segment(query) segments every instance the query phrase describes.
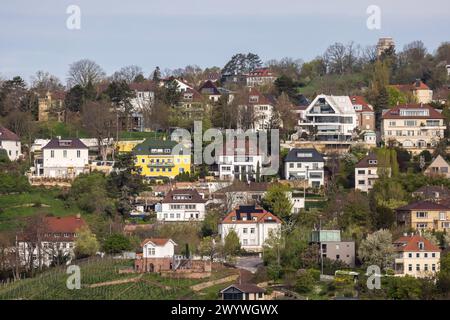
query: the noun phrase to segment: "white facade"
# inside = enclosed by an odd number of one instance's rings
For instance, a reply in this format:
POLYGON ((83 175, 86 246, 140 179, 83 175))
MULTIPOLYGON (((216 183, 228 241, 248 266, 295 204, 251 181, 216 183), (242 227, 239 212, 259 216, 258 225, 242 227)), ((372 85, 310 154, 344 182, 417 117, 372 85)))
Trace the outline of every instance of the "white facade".
POLYGON ((284 170, 284 175, 287 180, 307 180, 310 187, 319 187, 324 185, 324 177, 325 173, 324 168, 324 160, 320 154, 314 149, 292 149, 285 159, 284 170))
POLYGON ((274 109, 273 105, 267 104, 262 104, 260 105, 254 105, 254 116, 255 120, 253 125, 256 131, 265 130, 270 129, 270 125, 272 120, 274 109))
POLYGON ((191 221, 203 221, 205 216, 205 203, 193 203, 189 202, 185 203, 180 203, 162 203, 161 208, 161 212, 157 212, 157 219, 160 221, 170 221, 174 222, 191 221))
POLYGON ((242 249, 249 251, 257 252, 261 252, 264 244, 269 237, 272 232, 278 233, 281 228, 281 223, 277 223, 273 222, 269 223, 259 222, 246 222, 238 221, 235 223, 224 223, 222 222, 219 226, 219 233, 221 237, 222 243, 224 243, 226 237, 231 230, 235 231, 239 238, 242 249))
POLYGON ((293 194, 292 192, 287 192, 287 196, 289 199, 292 205, 291 215, 292 214, 296 214, 300 213, 301 209, 304 209, 305 207, 305 199, 304 197, 297 194, 293 194))
POLYGON ((242 175, 241 173, 245 171, 248 180, 252 180, 252 176, 254 178, 256 174, 258 164, 259 162, 260 171, 261 173, 263 161, 263 155, 254 155, 245 156, 243 155, 219 155, 217 160, 219 171, 219 180, 227 180, 231 181, 235 179, 240 179, 242 175))
POLYGON ((299 125, 305 129, 309 134, 314 136, 317 140, 326 141, 346 141, 351 140, 354 132, 358 125, 358 121, 357 116, 350 98, 347 96, 330 96, 321 94, 317 96, 309 106, 308 106, 303 115, 304 118, 300 120, 299 125))
POLYGON ((52 263, 57 257, 64 257, 69 260, 74 258, 75 256, 74 250, 75 246, 75 241, 66 241, 62 238, 61 241, 55 242, 57 241, 42 241, 38 246, 33 248, 32 255, 30 251, 31 248, 28 242, 18 241, 17 246, 19 254, 19 258, 21 262, 21 264, 26 265, 30 264, 30 259, 33 259, 33 267, 39 267, 40 265, 49 267, 52 263))
POLYGON ((367 168, 355 168, 355 189, 363 192, 367 192, 372 189, 376 181, 379 177, 377 173, 378 169, 377 167, 369 167, 367 168))
POLYGON ((18 160, 21 156, 22 155, 21 150, 21 142, 19 141, 5 140, 1 140, 0 138, 0 149, 2 149, 6 150, 6 152, 10 160, 13 161, 18 160))
MULTIPOLYGON (((59 145, 54 147, 51 146, 53 139, 47 146, 43 148, 43 174, 45 177, 56 178, 60 178, 75 177, 82 173, 89 171, 89 165, 88 148, 82 144, 72 147, 63 147, 59 145)), ((74 140, 59 140, 59 138, 57 143, 65 143, 74 140)))
POLYGON ((170 239, 165 242, 165 244, 156 243, 151 240, 153 239, 147 239, 149 240, 145 240, 143 247, 143 258, 171 258, 174 256, 176 243, 170 239))
POLYGON ((402 270, 396 274, 403 276, 407 275, 415 277, 431 277, 437 273, 440 269, 440 251, 433 252, 429 252, 417 251, 413 252, 409 251, 410 252, 399 252, 395 259, 395 263, 397 266, 397 270, 402 270), (402 267, 398 269, 398 265, 401 265, 402 267))

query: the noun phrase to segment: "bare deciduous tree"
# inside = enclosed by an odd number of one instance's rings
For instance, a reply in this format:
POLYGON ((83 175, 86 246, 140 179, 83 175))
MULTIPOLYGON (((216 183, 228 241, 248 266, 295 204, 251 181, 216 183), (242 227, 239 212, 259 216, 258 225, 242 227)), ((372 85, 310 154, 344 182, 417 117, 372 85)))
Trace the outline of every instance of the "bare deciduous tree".
POLYGON ((117 116, 112 112, 110 104, 104 101, 96 102, 90 101, 82 107, 82 122, 87 131, 97 139, 100 152, 103 160, 107 159, 107 144, 114 136, 117 125, 117 116))
POLYGON ((41 71, 37 71, 35 75, 31 77, 31 88, 37 92, 39 94, 44 94, 49 91, 55 91, 64 90, 64 87, 61 82, 59 78, 53 75, 48 72, 40 70, 41 71))
POLYGON ((136 65, 130 65, 122 68, 118 71, 117 71, 111 76, 111 80, 114 81, 124 81, 128 84, 132 83, 139 75, 143 75, 143 71, 142 68, 136 65))
POLYGON ((89 83, 93 85, 97 84, 105 78, 105 73, 103 69, 95 62, 91 60, 87 59, 82 59, 71 64, 69 69, 68 74, 67 82, 70 87, 77 85, 81 85, 84 89, 89 83))

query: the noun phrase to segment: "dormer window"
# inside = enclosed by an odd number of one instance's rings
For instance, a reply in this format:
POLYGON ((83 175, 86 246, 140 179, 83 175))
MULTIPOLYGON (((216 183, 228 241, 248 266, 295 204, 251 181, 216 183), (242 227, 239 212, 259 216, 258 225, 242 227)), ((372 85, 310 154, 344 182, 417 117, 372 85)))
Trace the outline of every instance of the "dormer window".
POLYGON ((298 158, 312 158, 312 153, 304 153, 298 152, 297 155, 298 158))
POLYGON ((249 102, 252 103, 257 103, 259 101, 259 97, 255 95, 249 97, 249 102))
POLYGON ((234 216, 232 217, 231 218, 232 221, 236 221, 236 217, 234 216))
POLYGON ((370 164, 376 165, 377 164, 377 160, 372 160, 374 159, 370 160, 367 162, 370 164))
POLYGON ((424 242, 419 242, 418 244, 419 250, 424 250, 424 242))

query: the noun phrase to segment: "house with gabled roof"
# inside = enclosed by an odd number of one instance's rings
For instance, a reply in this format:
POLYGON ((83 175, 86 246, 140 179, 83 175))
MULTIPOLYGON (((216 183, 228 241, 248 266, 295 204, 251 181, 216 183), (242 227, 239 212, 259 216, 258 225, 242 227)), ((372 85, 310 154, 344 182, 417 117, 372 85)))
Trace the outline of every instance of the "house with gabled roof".
POLYGON ((404 235, 393 242, 396 253, 394 267, 395 276, 411 276, 419 278, 435 276, 440 269, 440 256, 441 250, 428 239, 419 235, 404 235))
POLYGON ((22 155, 21 148, 21 142, 19 136, 14 133, 8 129, 0 126, 0 149, 1 149, 5 150, 7 155, 8 155, 8 158, 12 161, 18 160, 22 155))
POLYGON ((75 257, 75 252, 76 242, 80 230, 88 225, 86 223, 79 215, 62 217, 47 216, 42 219, 36 227, 36 231, 32 234, 26 233, 19 233, 17 237, 17 241, 16 245, 21 263, 31 265, 37 267, 41 265, 49 266, 58 259, 65 259, 69 260, 75 257))
POLYGON ((279 232, 281 228, 282 221, 272 213, 254 205, 242 205, 237 208, 226 215, 219 225, 219 234, 223 243, 231 230, 235 231, 239 238, 242 249, 253 252, 261 252, 264 244, 271 234, 279 232))
POLYGON ((421 79, 417 79, 413 82, 408 84, 399 84, 390 86, 408 95, 412 95, 415 99, 417 103, 422 104, 427 104, 432 102, 433 98, 433 92, 421 79))
POLYGON ((364 131, 375 131, 375 114, 373 106, 367 102, 364 96, 350 96, 350 98, 357 116, 358 126, 359 130, 364 131))
POLYGON ((355 130, 358 126, 358 122, 357 115, 351 100, 348 96, 334 96, 321 94, 316 97, 306 109, 302 115, 303 119, 300 120, 299 125, 302 129, 316 140, 325 141, 348 141, 352 140, 355 130))
MULTIPOLYGON (((272 125, 275 109, 276 101, 274 97, 270 95, 266 95, 261 93, 258 89, 252 87, 246 89, 245 93, 239 102, 239 111, 240 115, 238 123, 240 125, 242 122, 242 118, 244 113, 249 113, 252 115, 253 129, 257 131, 270 129, 272 125), (249 111, 248 108, 252 108, 249 111)), ((282 126, 282 122, 278 125, 282 126)))
POLYGON ((373 187, 380 174, 382 169, 386 175, 390 176, 391 172, 391 168, 383 168, 378 161, 377 154, 373 152, 361 159, 355 166, 355 190, 359 190, 365 192, 369 192, 373 187))
POLYGON ((265 289, 254 284, 248 283, 240 283, 238 284, 233 284, 223 289, 219 292, 222 300, 265 300, 265 294, 266 290, 265 289))
POLYGON ((209 109, 209 105, 208 105, 206 100, 197 90, 188 87, 181 92, 181 97, 179 103, 175 108, 177 108, 177 111, 181 113, 181 116, 188 119, 201 120, 209 109))
POLYGON ((175 246, 178 246, 172 239, 166 238, 147 238, 141 242, 142 253, 136 254, 135 265, 135 270, 138 272, 155 272, 168 271, 174 269, 175 255, 175 246))
POLYGON ((218 88, 211 80, 207 80, 199 87, 198 92, 203 95, 207 97, 209 101, 214 102, 218 102, 222 94, 221 93, 218 89, 218 88))
POLYGON ((440 155, 438 155, 425 170, 424 174, 431 177, 441 177, 450 178, 450 166, 448 162, 440 155))

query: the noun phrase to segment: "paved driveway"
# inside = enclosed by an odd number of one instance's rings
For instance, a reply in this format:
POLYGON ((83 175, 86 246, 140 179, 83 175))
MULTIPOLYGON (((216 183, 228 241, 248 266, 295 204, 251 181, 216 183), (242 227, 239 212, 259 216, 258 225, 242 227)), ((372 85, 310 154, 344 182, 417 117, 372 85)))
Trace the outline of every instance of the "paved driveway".
POLYGON ((256 255, 257 256, 252 256, 238 257, 236 263, 236 267, 242 269, 247 270, 253 273, 255 273, 257 269, 257 267, 263 263, 263 261, 260 257, 256 255))

